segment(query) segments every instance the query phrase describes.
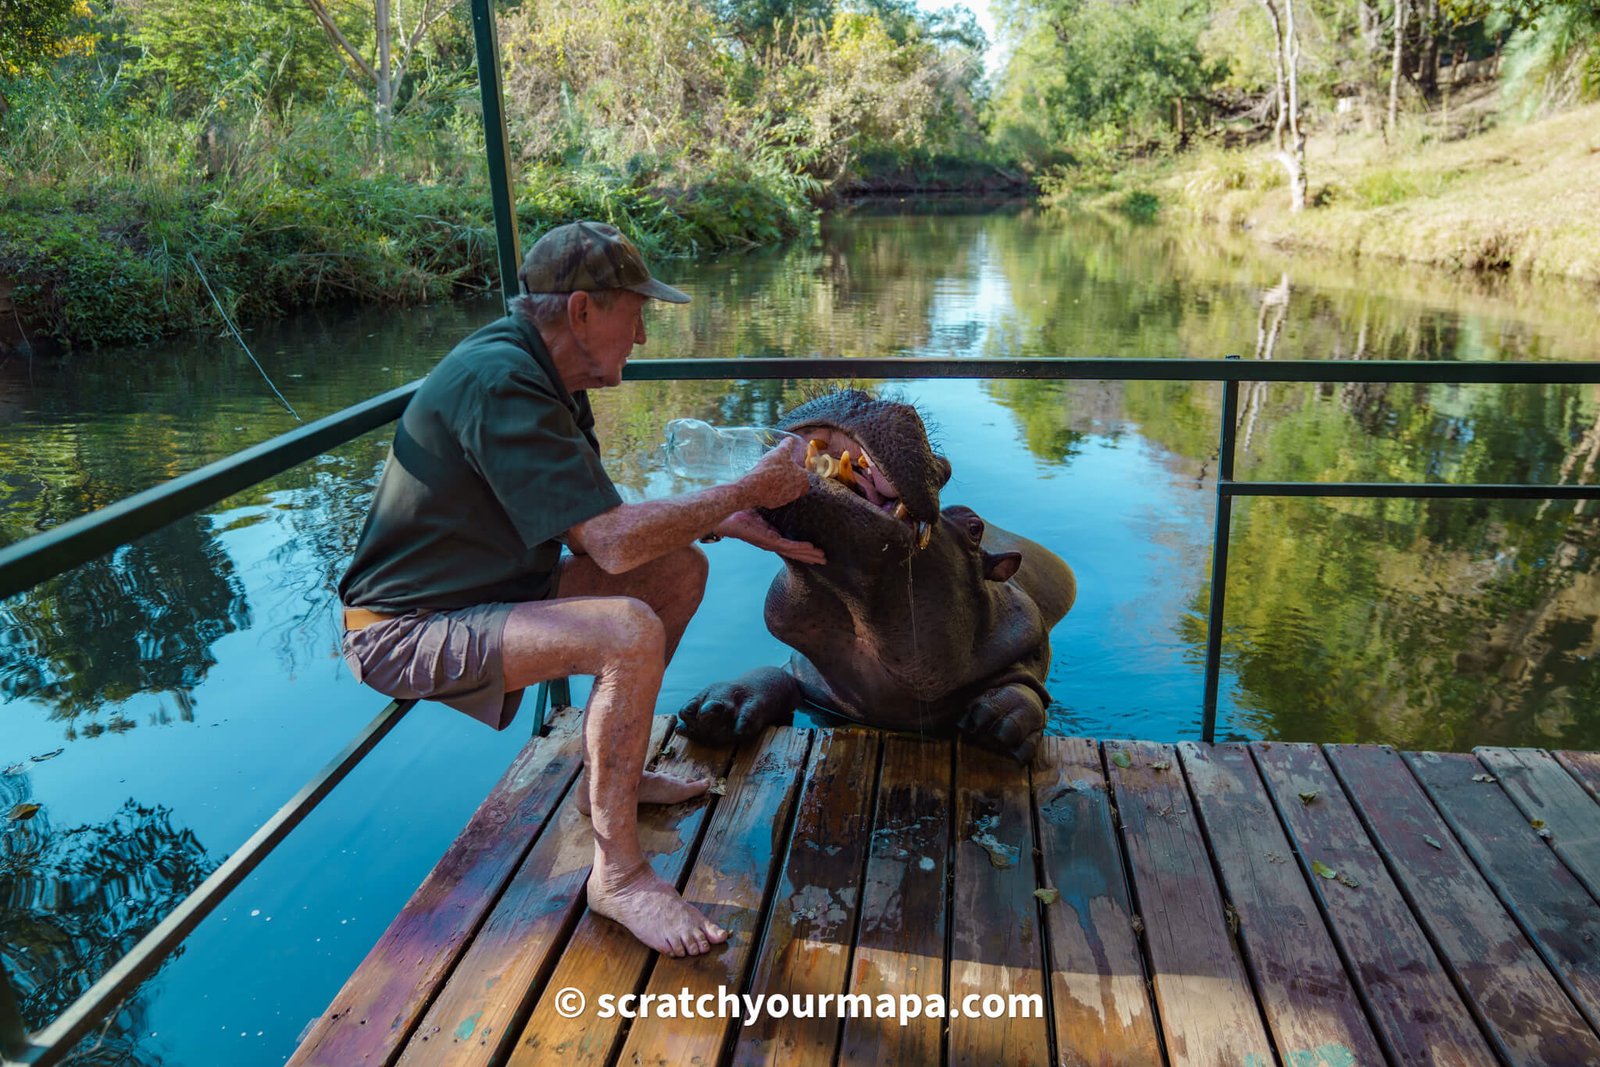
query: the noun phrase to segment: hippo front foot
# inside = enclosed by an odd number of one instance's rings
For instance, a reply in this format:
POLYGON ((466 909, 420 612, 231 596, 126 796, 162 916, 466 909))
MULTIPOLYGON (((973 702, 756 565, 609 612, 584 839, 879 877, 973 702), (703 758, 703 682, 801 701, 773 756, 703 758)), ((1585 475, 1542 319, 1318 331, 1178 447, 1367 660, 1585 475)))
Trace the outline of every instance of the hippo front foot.
POLYGON ((799 687, 793 678, 782 670, 768 667, 750 671, 736 679, 711 685, 692 698, 678 711, 679 731, 690 739, 718 746, 730 746, 736 739, 751 736, 769 725, 789 724, 799 700, 799 687))
POLYGON ((1037 692, 1026 686, 1012 684, 985 692, 971 702, 957 727, 966 740, 982 748, 1014 758, 1019 764, 1026 765, 1030 762, 1044 729, 1046 718, 1044 706, 1037 692))

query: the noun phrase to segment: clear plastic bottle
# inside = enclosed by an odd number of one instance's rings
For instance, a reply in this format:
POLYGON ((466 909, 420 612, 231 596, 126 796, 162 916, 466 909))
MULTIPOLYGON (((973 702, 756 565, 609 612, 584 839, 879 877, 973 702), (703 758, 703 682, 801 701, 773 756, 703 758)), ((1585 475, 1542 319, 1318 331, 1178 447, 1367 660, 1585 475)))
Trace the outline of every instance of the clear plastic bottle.
POLYGON ((698 419, 676 419, 666 423, 663 448, 666 470, 676 479, 697 488, 730 482, 749 472, 766 453, 786 439, 801 440, 797 435, 773 428, 749 426, 717 427, 698 419))

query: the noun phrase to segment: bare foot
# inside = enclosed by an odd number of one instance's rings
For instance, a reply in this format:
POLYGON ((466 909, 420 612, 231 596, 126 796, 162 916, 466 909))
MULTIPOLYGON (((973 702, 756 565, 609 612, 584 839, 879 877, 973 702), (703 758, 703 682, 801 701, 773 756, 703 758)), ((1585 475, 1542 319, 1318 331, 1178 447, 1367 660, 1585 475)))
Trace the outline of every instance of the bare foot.
MULTIPOLYGON (((693 798, 706 792, 710 784, 709 780, 704 778, 686 780, 647 770, 641 776, 638 793, 638 803, 643 804, 672 804, 693 798)), ((591 813, 591 801, 589 793, 587 770, 580 775, 577 785, 576 805, 579 811, 586 816, 591 813)))
POLYGON ((714 944, 725 943, 729 934, 686 901, 645 862, 630 870, 607 874, 597 865, 588 879, 588 902, 592 910, 621 924, 650 949, 675 957, 704 954, 714 944))

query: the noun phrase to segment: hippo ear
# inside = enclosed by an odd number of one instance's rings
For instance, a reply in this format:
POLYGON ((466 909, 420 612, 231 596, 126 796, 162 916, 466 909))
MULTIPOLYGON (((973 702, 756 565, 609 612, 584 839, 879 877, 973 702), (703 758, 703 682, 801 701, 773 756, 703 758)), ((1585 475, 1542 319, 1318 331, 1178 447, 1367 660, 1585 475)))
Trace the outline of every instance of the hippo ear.
POLYGON ((943 488, 950 480, 952 473, 952 467, 947 458, 941 454, 933 453, 934 465, 937 475, 939 487, 943 488))
POLYGON ((1007 581, 1016 573, 1022 561, 1021 552, 1013 551, 997 554, 983 551, 984 575, 988 581, 1007 581))

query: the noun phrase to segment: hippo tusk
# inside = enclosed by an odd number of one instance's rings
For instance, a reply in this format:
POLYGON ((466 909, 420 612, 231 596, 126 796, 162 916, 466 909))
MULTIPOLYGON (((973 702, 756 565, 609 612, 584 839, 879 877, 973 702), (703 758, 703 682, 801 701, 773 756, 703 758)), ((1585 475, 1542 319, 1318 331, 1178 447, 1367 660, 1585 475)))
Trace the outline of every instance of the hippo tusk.
POLYGON ((907 507, 902 501, 894 506, 893 515, 897 520, 906 520, 909 514, 907 507))
POLYGON ((847 485, 854 485, 856 481, 856 475, 850 451, 845 449, 837 462, 837 468, 833 476, 839 481, 847 485))
POLYGON ((931 540, 931 524, 924 522, 918 522, 916 528, 917 534, 917 538, 916 542, 918 550, 925 549, 931 540))

